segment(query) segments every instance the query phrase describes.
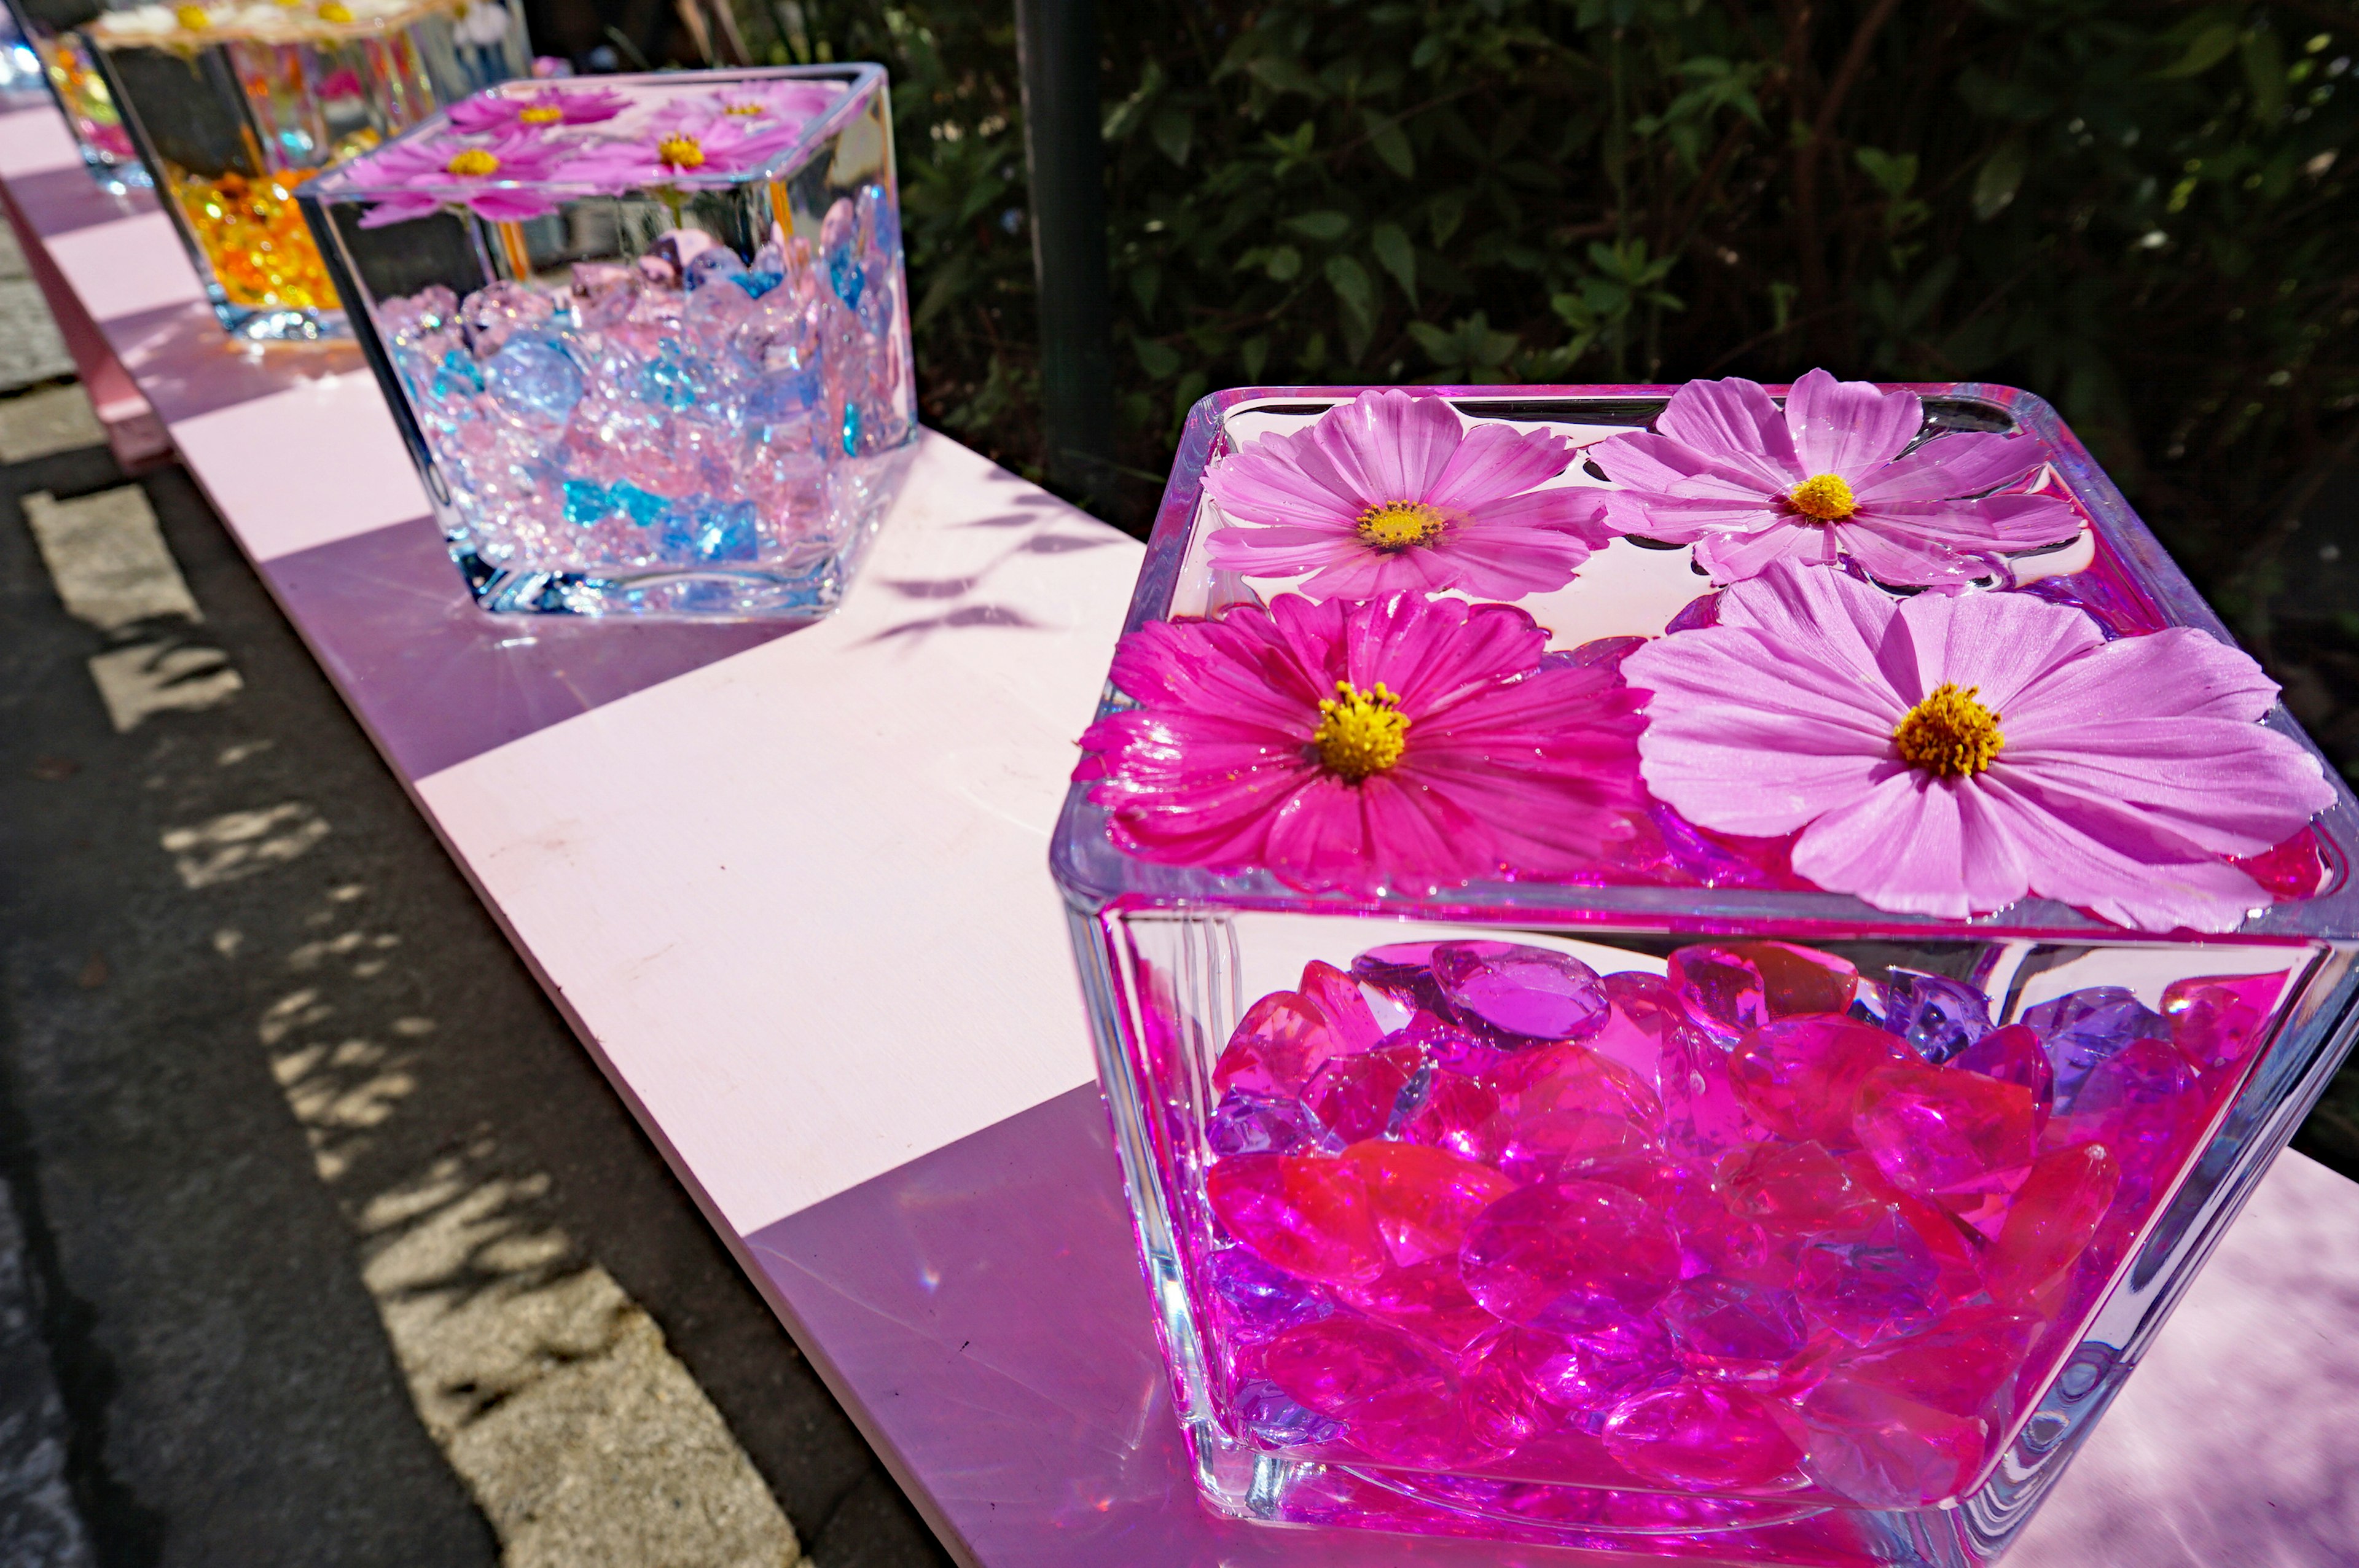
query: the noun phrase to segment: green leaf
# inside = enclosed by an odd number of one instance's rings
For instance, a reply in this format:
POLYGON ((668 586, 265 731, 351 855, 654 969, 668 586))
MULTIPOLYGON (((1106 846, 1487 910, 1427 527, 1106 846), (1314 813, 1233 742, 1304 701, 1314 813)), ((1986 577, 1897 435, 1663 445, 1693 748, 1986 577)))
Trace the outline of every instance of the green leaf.
POLYGON ((1321 100, 1328 95, 1326 87, 1292 55, 1272 53, 1257 57, 1246 67, 1248 74, 1263 85, 1278 93, 1297 93, 1321 100))
POLYGON ((1372 249, 1382 266, 1399 285, 1413 308, 1417 304, 1416 263, 1414 250, 1405 232, 1397 223, 1381 221, 1373 226, 1370 234, 1372 249))
POLYGON ((1913 155, 1887 153, 1875 147, 1863 146, 1856 149, 1854 156, 1861 168, 1870 176, 1890 199, 1897 199, 1906 195, 1914 183, 1919 170, 1919 159, 1913 155))
POLYGON ((1185 107, 1175 103, 1166 103, 1156 111, 1149 124, 1149 134, 1158 148, 1175 165, 1184 167, 1190 154, 1193 125, 1192 118, 1185 107))
POLYGON ((1348 326, 1357 325, 1363 329, 1362 339, 1373 331, 1377 312, 1375 287, 1367 272, 1357 261, 1347 255, 1336 254, 1327 258, 1324 268, 1326 279, 1345 308, 1348 326))
POLYGON ((1332 243, 1343 238, 1350 231, 1351 220, 1347 214, 1334 210, 1318 210, 1296 215, 1285 221, 1287 227, 1309 239, 1324 243, 1332 243))
POLYGON ((2239 30, 2234 21, 2223 19, 2212 23, 2195 33, 2180 59, 2153 73, 2157 78, 2169 79, 2186 78, 2199 74, 2223 60, 2236 49, 2239 39, 2239 30))
POLYGON ((1267 276, 1275 281, 1282 283, 1290 282, 1300 274, 1302 260, 1299 251, 1291 245, 1281 245, 1272 249, 1264 266, 1267 276))
POLYGON ((2013 135, 2001 143, 1985 159, 1976 176, 1971 196, 1972 208, 1977 221, 1990 222, 2016 199, 2027 166, 2024 139, 2013 135))
POLYGON ((2272 125, 2283 115, 2287 105, 2288 87, 2287 73, 2279 42, 2274 30, 2257 27, 2244 37, 2241 54, 2245 78, 2253 94, 2253 118, 2258 124, 2272 125))
POLYGON ((1368 131, 1371 148, 1394 173, 1404 178, 1414 177, 1416 165, 1415 155, 1408 139, 1397 121, 1387 118, 1372 110, 1363 110, 1363 118, 1368 131))
POLYGON ((1143 316, 1151 316, 1159 292, 1162 269, 1158 263, 1147 262, 1133 269, 1130 274, 1130 287, 1143 316))
POLYGON ((1179 351, 1165 344, 1143 338, 1134 338, 1133 344, 1141 367, 1150 378, 1158 381, 1169 378, 1179 372, 1184 361, 1179 351))
POLYGON ((1459 362, 1459 344, 1455 336, 1430 323, 1419 321, 1408 323, 1408 331, 1426 353, 1439 364, 1448 365, 1459 362))
POLYGON ((1270 351, 1270 342, 1266 336, 1256 336, 1244 342, 1240 351, 1245 379, 1249 382, 1256 382, 1260 379, 1270 351))

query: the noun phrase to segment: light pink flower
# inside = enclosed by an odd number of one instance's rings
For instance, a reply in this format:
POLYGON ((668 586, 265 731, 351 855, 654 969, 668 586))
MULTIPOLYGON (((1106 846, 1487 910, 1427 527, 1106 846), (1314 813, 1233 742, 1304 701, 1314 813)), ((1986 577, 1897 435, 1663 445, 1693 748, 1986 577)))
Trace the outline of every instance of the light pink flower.
POLYGON ((1475 597, 1510 600, 1561 588, 1610 533, 1601 523, 1604 493, 1592 488, 1534 489, 1565 470, 1575 449, 1558 436, 1488 422, 1467 427, 1444 398, 1374 390, 1328 410, 1306 431, 1263 437, 1212 468, 1203 488, 1237 525, 1221 529, 1209 541, 1212 564, 1252 577, 1284 577, 1311 572, 1300 589, 1313 597, 1372 600, 1401 589, 1462 589, 1475 597))
POLYGON ((846 91, 842 82, 790 78, 787 79, 753 79, 729 83, 711 92, 679 101, 660 111, 650 123, 660 129, 715 114, 767 125, 791 124, 798 129, 833 107, 846 91))
POLYGON ((561 174, 570 186, 580 178, 574 147, 545 139, 534 131, 516 130, 482 139, 442 133, 396 143, 360 160, 353 168, 353 181, 364 188, 387 184, 409 188, 404 194, 373 204, 359 222, 364 228, 375 228, 428 215, 445 207, 460 208, 494 222, 521 221, 555 211, 557 196, 543 187, 561 174))
POLYGON ((630 106, 631 99, 612 90, 551 87, 523 92, 483 92, 451 106, 447 116, 451 125, 462 132, 477 133, 518 128, 546 132, 566 126, 601 123, 611 120, 630 106))
POLYGON ((706 110, 659 126, 653 122, 636 136, 592 144, 582 154, 580 167, 582 176, 614 190, 735 177, 761 168, 799 140, 802 125, 706 110))
POLYGON ((2245 654, 2186 626, 2107 642, 2089 616, 2021 593, 1936 589, 1897 601, 1848 575, 1783 562, 1721 594, 1718 625, 1661 637, 1624 660, 1625 678, 1651 695, 1640 749, 1654 794, 1705 828, 1757 838, 1800 832, 1791 855, 1798 874, 1883 909, 1961 918, 2041 894, 2138 929, 2231 930, 2271 895, 2221 857, 2256 855, 2284 840, 2336 797, 2313 755, 2258 722, 2278 690, 2245 654))
POLYGON ((1718 582, 1742 581, 1781 558, 1829 563, 1847 556, 1875 579, 1897 585, 1930 585, 1993 576, 1995 557, 2070 539, 2080 524, 2069 503, 2054 494, 1988 494, 2022 480, 2043 461, 2036 442, 1995 433, 1948 433, 1906 452, 1924 424, 1921 402, 1914 394, 1838 381, 1821 368, 1794 383, 1782 413, 1761 385, 1740 378, 1687 383, 1675 393, 1652 431, 1617 436, 1585 450, 1619 487, 1608 503, 1615 530, 1696 546, 1696 557, 1718 582))
POLYGON ((1562 877, 1592 871, 1606 850, 1634 836, 1629 814, 1644 805, 1636 773, 1635 704, 1618 677, 1605 669, 1540 665, 1547 633, 1520 610, 1402 593, 1364 605, 1282 594, 1268 607, 1235 605, 1220 620, 1154 622, 1124 639, 1113 665, 1113 682, 1141 705, 1097 722, 1082 739, 1093 800, 1110 810, 1116 840, 1148 860, 1232 871, 1266 868, 1297 888, 1419 893, 1485 877, 1562 877))

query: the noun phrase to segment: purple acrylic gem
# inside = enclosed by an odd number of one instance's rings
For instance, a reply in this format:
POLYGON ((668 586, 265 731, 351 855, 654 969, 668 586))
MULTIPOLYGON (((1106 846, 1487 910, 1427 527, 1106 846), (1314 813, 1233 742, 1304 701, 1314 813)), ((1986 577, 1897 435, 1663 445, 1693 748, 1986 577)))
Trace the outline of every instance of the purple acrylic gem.
POLYGON ((1940 1266, 1919 1235, 1888 1209, 1864 1235, 1855 1238, 1822 1237, 1803 1250, 1799 1291, 1809 1315, 1842 1338, 1863 1346, 1926 1328, 1938 1317, 1944 1304, 1939 1289, 1940 1266))
POLYGON ((1887 980, 1883 1027, 1903 1037, 1927 1062, 1945 1063, 1992 1030, 1986 998, 1973 986, 1941 976, 1894 967, 1887 980))
POLYGON ((1709 1277, 1688 1280, 1663 1301, 1658 1311, 1683 1361, 1696 1371, 1746 1382, 1773 1379, 1782 1365, 1804 1349, 1808 1331, 1800 1306, 1788 1292, 1742 1281, 1709 1277))
POLYGON ((1328 1316, 1332 1309, 1315 1286, 1278 1270, 1243 1248, 1230 1248, 1212 1253, 1206 1268, 1213 1291, 1229 1310, 1230 1318, 1238 1328, 1255 1336, 1267 1336, 1286 1328, 1328 1316))
POLYGON ((2121 987, 2096 987, 2076 990, 2027 1010, 2021 1020, 2040 1035, 2055 1072, 2054 1093, 2057 1105, 2070 1105, 2082 1080, 2094 1066, 2137 1039, 2170 1040, 2170 1026, 2161 1016, 2138 1002, 2131 992, 2121 987))
POLYGON ((1251 1435, 1269 1444, 1280 1446, 1317 1444, 1333 1440, 1344 1431, 1342 1424, 1307 1409, 1266 1379, 1253 1379, 1238 1386, 1233 1401, 1238 1421, 1251 1435))
POLYGON ((1449 1011, 1430 970, 1431 955, 1438 943, 1409 943, 1382 946, 1362 953, 1351 963, 1351 977, 1394 998, 1408 1008, 1441 1015, 1449 1011))
POLYGON ((1606 1022, 1610 1006, 1602 981, 1594 970, 1572 957, 1549 949, 1494 943, 1451 943, 1433 949, 1432 975, 1461 1022, 1529 1040, 1560 1041, 1583 1038, 1596 1033, 1606 1022))
POLYGON ((1232 1089, 1223 1097, 1206 1123, 1206 1137, 1212 1148, 1221 1155, 1258 1152, 1288 1153, 1343 1146, 1324 1130, 1318 1119, 1299 1101, 1232 1089))

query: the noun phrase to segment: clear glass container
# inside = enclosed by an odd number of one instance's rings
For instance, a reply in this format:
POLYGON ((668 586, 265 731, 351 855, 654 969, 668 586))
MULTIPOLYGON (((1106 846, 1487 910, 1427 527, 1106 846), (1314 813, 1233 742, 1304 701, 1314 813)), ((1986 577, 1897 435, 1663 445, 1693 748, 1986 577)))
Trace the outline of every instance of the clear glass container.
MULTIPOLYGON (((1078 773, 1052 843, 1158 1328, 1203 1503, 1238 1520, 1478 1537, 1668 1559, 1978 1568, 2013 1541, 2352 1044, 2358 922, 2349 795, 2247 869, 2275 902, 2217 935, 2133 932, 2044 899, 1963 921, 1889 913, 1801 882, 1775 844, 1666 826, 1651 849, 1580 881, 1479 881, 1443 893, 1305 892, 1264 870, 1221 872, 1145 859, 1114 832, 1093 760, 1078 773)), ((2025 592, 2090 611, 2109 638, 2185 625, 2226 634, 2048 405, 2010 387, 1924 387, 1924 432, 2010 431, 2042 445, 2041 491, 2069 498, 2084 529, 2067 546, 2017 557, 1969 592, 2025 592)), ((1225 519, 1201 484, 1206 468, 1256 437, 1300 430, 1358 389, 1262 389, 1211 396, 1189 418, 1125 629, 1220 616, 1288 588, 1214 565, 1207 541, 1225 519)), ((1617 538, 1569 587, 1522 600, 1566 667, 1603 663, 1698 615, 1712 586, 1680 549, 1617 538)), ((1649 425, 1669 388, 1441 388, 1462 416, 1590 442, 1649 425)), ((1135 706, 1110 684, 1101 720, 1135 706)))
POLYGON ((612 78, 502 88, 307 187, 302 199, 342 289, 361 303, 367 347, 474 600, 493 611, 669 618, 812 618, 841 601, 904 474, 917 434, 914 373, 885 72, 873 65, 848 66, 612 78), (602 95, 601 118, 549 125, 538 141, 502 129, 462 135, 449 122, 489 124, 569 93, 602 95), (695 160, 694 167, 647 164, 662 147, 695 160), (485 174, 445 179, 450 167, 485 174))
POLYGON ((520 12, 482 0, 260 0, 245 5, 147 5, 99 15, 81 34, 101 64, 109 93, 151 171, 226 330, 254 341, 311 340, 345 331, 342 307, 294 200, 297 190, 332 163, 375 147, 443 105, 530 67, 520 12))
POLYGON ((9 13, 26 47, 35 54, 47 86, 67 121, 86 165, 102 188, 117 194, 128 189, 152 185, 87 44, 73 29, 96 15, 99 8, 86 0, 9 0, 9 13))

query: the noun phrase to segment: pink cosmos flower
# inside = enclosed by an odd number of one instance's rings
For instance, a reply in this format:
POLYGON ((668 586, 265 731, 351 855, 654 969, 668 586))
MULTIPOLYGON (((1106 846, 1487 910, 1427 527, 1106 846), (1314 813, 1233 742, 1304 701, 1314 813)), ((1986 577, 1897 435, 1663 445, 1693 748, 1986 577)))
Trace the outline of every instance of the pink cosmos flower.
POLYGON ((1924 423, 1920 399, 1907 391, 1883 392, 1870 383, 1842 383, 1820 368, 1793 384, 1782 414, 1761 385, 1740 378, 1683 384, 1649 431, 1614 437, 1585 451, 1620 487, 1608 503, 1615 530, 1697 546, 1696 556, 1717 582, 1742 581, 1783 558, 1829 563, 1846 556, 1875 578, 1897 585, 1930 585, 1990 576, 1993 556, 2054 544, 2074 536, 2080 523, 2067 503, 2054 494, 1986 494, 2023 479, 2043 461, 2037 443, 1995 433, 1952 433, 1903 454, 1924 423))
POLYGON ((1299 889, 1420 892, 1486 877, 1577 875, 1634 833, 1628 815, 1644 805, 1636 775, 1635 701, 1610 670, 1540 664, 1547 633, 1519 609, 1403 593, 1362 605, 1282 594, 1267 608, 1241 603, 1217 620, 1152 622, 1122 641, 1112 679, 1141 706, 1103 719, 1082 738, 1093 800, 1110 809, 1116 840, 1147 859, 1224 871, 1266 868, 1299 889))
POLYGON ((1475 597, 1512 600, 1564 587, 1591 552, 1611 537, 1602 522, 1605 493, 1593 488, 1536 490, 1569 466, 1575 449, 1560 437, 1488 422, 1468 427, 1443 398, 1389 390, 1367 392, 1326 412, 1306 431, 1263 437, 1219 463, 1204 475, 1204 489, 1237 525, 1221 529, 1209 541, 1212 564, 1250 576, 1277 577, 1311 572, 1300 589, 1313 597, 1371 600, 1402 589, 1462 589, 1475 597))
POLYGON ((2258 722, 2278 690, 2248 655, 2186 626, 2107 642, 2089 616, 2021 593, 1937 589, 1897 601, 1850 576, 1785 561, 1721 594, 1718 626, 1664 636, 1627 655, 1622 673, 1651 695, 1640 747, 1647 785, 1686 817, 1710 829, 1760 838, 1800 832, 1791 855, 1798 874, 1883 909, 1962 919, 2038 893, 2141 929, 2231 930, 2271 895, 2221 856, 2254 856, 2286 839, 2336 797, 2313 755, 2258 722))
POLYGON ((580 163, 581 175, 613 191, 651 186, 668 186, 701 178, 735 176, 759 168, 795 144, 801 135, 801 123, 785 124, 759 117, 736 116, 708 110, 673 119, 668 125, 650 124, 638 135, 593 145, 585 150, 580 163))
POLYGON ((755 79, 728 84, 712 92, 676 102, 655 116, 651 124, 658 129, 714 114, 772 124, 791 124, 798 128, 824 114, 839 101, 846 89, 842 82, 800 79, 755 79))
POLYGON ((577 148, 545 139, 534 131, 517 129, 480 141, 443 133, 396 144, 362 159, 354 173, 363 183, 399 185, 408 188, 404 194, 374 204, 360 221, 363 228, 375 228, 428 215, 444 207, 461 208, 493 222, 512 222, 545 215, 556 210, 551 195, 531 187, 554 178, 561 168, 570 183, 576 176, 577 148))
POLYGON ((482 133, 517 128, 546 131, 564 126, 601 123, 613 119, 630 105, 630 98, 609 90, 544 87, 527 92, 509 94, 484 92, 453 105, 447 115, 451 125, 462 132, 482 133))

